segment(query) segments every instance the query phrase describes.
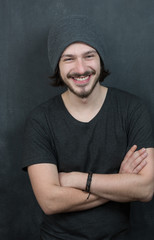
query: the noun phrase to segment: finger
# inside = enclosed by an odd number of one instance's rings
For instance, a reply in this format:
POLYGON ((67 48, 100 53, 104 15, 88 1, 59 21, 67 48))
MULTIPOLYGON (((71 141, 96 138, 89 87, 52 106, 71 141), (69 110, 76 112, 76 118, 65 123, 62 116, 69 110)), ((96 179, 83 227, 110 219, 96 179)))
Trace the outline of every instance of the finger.
POLYGON ((130 149, 125 156, 124 161, 126 160, 126 162, 128 158, 130 158, 137 148, 137 145, 133 145, 130 149))
POLYGON ((131 164, 131 168, 133 169, 133 172, 135 168, 142 163, 142 160, 143 162, 148 155, 147 152, 144 152, 140 155, 138 155, 140 156, 135 159, 134 160, 131 164))
POLYGON ((127 170, 127 166, 130 166, 132 158, 131 160, 131 158, 137 148, 137 145, 133 145, 130 149, 125 156, 123 162, 122 160, 121 169, 122 167, 121 171, 123 168, 126 168, 127 170))
POLYGON ((144 148, 143 148, 139 150, 135 152, 134 151, 133 158, 133 159, 137 159, 139 157, 143 154, 146 153, 146 149, 144 148))
POLYGON ((145 160, 143 160, 133 171, 133 173, 137 174, 147 165, 147 161, 145 160))
POLYGON ((122 162, 120 170, 121 173, 126 172, 133 173, 134 169, 147 157, 147 153, 145 148, 143 148, 135 152, 131 155, 130 156, 128 159, 124 159, 126 160, 122 162))

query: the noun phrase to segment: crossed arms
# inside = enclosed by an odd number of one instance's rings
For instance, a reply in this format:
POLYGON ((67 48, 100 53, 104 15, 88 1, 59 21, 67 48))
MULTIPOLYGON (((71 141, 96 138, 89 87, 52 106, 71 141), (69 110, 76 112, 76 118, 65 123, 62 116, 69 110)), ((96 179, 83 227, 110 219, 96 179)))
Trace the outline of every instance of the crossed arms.
POLYGON ((28 167, 28 171, 33 190, 37 200, 40 206, 45 213, 46 214, 54 214, 64 212, 81 211, 96 207, 110 201, 126 202, 133 201, 149 201, 152 199, 154 191, 154 149, 152 148, 143 149, 136 151, 137 146, 134 145, 127 153, 121 164, 120 169, 118 174, 93 174, 91 186, 91 194, 89 199, 87 199, 87 192, 84 191, 85 189, 87 178, 87 173, 76 172, 66 173, 59 173, 55 164, 35 164, 28 167))

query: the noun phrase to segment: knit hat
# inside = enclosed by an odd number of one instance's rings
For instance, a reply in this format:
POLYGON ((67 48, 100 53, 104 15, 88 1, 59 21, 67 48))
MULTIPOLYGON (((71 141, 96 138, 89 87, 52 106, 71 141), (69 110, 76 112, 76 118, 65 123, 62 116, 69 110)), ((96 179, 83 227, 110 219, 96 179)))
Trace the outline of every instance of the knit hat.
POLYGON ((52 25, 49 32, 48 41, 48 55, 52 73, 53 74, 55 70, 61 56, 65 49, 71 44, 77 42, 82 42, 87 44, 94 48, 98 53, 103 61, 104 63, 105 52, 103 40, 99 30, 96 30, 97 26, 98 25, 94 26, 90 19, 84 16, 78 16, 74 15, 76 16, 70 16, 65 18, 59 19, 56 23, 52 24, 52 25))

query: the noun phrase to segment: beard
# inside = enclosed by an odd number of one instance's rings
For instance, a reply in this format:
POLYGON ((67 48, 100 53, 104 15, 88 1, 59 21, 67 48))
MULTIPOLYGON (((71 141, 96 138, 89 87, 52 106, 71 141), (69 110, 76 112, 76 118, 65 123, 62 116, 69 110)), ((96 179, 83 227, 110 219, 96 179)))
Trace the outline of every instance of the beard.
POLYGON ((83 99, 84 98, 90 97, 89 96, 93 91, 96 85, 99 81, 99 78, 97 78, 97 79, 94 83, 89 91, 85 91, 84 89, 80 92, 75 91, 75 89, 72 89, 74 88, 68 85, 67 86, 68 89, 78 97, 83 99))
MULTIPOLYGON (((84 98, 90 97, 88 96, 92 93, 96 86, 99 81, 100 77, 100 73, 99 75, 95 80, 93 84, 89 90, 87 92, 84 88, 84 86, 77 86, 80 87, 82 90, 80 92, 76 91, 67 81, 66 82, 64 78, 64 81, 60 75, 62 81, 63 81, 68 90, 69 90, 78 97, 83 99, 84 98)), ((77 73, 68 74, 67 77, 68 78, 78 78, 82 76, 82 77, 84 76, 85 77, 91 75, 95 75, 96 73, 96 71, 94 70, 90 71, 87 71, 83 74, 82 75, 77 73)))

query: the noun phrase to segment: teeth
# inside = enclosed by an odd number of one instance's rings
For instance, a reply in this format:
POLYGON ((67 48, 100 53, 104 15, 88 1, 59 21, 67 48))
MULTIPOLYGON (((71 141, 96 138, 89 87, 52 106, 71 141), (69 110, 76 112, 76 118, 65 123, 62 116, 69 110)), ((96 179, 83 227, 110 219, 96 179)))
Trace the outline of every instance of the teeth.
POLYGON ((89 77, 90 76, 85 76, 87 77, 74 78, 75 80, 79 81, 83 81, 88 79, 89 77))

